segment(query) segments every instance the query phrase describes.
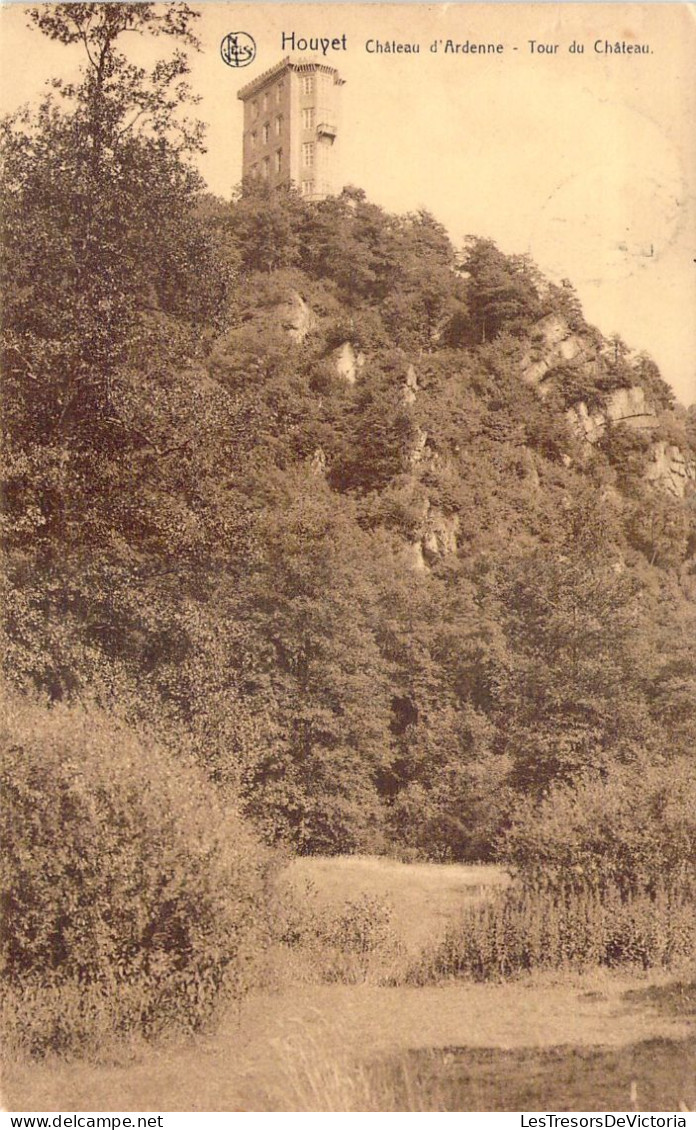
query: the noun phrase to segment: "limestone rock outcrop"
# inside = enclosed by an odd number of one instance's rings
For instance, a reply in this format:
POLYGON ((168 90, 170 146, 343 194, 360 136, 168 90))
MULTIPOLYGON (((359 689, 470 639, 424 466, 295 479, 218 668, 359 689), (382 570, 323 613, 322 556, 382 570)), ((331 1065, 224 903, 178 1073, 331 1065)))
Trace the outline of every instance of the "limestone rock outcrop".
POLYGON ((647 468, 645 477, 651 483, 659 485, 675 498, 682 499, 688 493, 696 488, 696 462, 687 458, 679 447, 662 441, 652 444, 650 462, 647 468))
POLYGON ((409 561, 412 567, 419 571, 423 571, 439 559, 456 554, 458 547, 457 537, 460 526, 459 516, 455 515, 448 515, 425 499, 423 503, 419 532, 408 548, 409 561))
POLYGON ((566 415, 571 428, 575 435, 593 444, 599 441, 606 427, 606 419, 603 413, 599 411, 590 413, 585 402, 581 401, 568 409, 566 415))
POLYGON ((548 386, 543 385, 548 373, 561 364, 577 360, 589 354, 587 345, 580 335, 571 330, 565 318, 558 314, 549 314, 534 325, 535 346, 529 350, 522 362, 522 376, 525 381, 536 388, 542 397, 548 392, 548 386))
POLYGON ((407 370, 403 392, 403 396, 404 402, 408 405, 412 405, 416 399, 418 388, 418 380, 416 371, 414 365, 410 364, 407 370))
POLYGON ((278 304, 275 309, 275 314, 278 324, 294 341, 301 343, 316 326, 317 322, 316 317, 307 303, 298 292, 293 291, 284 302, 278 304))
POLYGON ((426 517, 424 530, 421 540, 423 554, 427 562, 431 562, 439 558, 457 553, 457 539, 460 523, 457 515, 448 516, 437 508, 429 505, 426 517))
POLYGON ((350 384, 355 384, 358 377, 365 364, 365 357, 363 353, 355 348, 351 341, 345 341, 333 351, 331 355, 337 375, 350 384))
POLYGON ((428 566, 423 552, 422 541, 418 539, 408 545, 406 549, 406 555, 405 559, 408 566, 418 572, 423 572, 427 570, 428 566))
POLYGON ((324 476, 327 470, 327 459, 324 451, 320 445, 315 450, 310 460, 310 470, 313 475, 324 476))
POLYGON ((647 400, 644 389, 637 385, 632 387, 618 389, 611 393, 606 406, 606 417, 614 423, 624 423, 631 427, 639 429, 655 427, 656 421, 656 411, 647 400))
POLYGON ((409 462, 411 467, 415 467, 427 460, 429 455, 428 444, 428 433, 418 425, 416 432, 414 442, 409 454, 409 462))
POLYGON ((530 448, 524 445, 520 450, 520 471, 524 478, 529 484, 532 490, 536 492, 540 490, 540 479, 534 455, 530 448))
POLYGON ((655 410, 647 400, 643 388, 637 385, 616 390, 610 394, 604 407, 593 412, 589 411, 587 405, 582 401, 568 409, 567 417, 571 427, 577 436, 593 444, 599 442, 608 424, 622 424, 636 430, 650 431, 656 427, 658 422, 655 410))

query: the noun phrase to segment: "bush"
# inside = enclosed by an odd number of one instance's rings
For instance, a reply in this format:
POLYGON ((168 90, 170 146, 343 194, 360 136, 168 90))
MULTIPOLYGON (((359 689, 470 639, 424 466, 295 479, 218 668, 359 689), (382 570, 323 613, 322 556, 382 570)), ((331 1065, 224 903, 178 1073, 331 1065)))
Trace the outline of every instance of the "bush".
POLYGON ((378 896, 364 894, 355 899, 347 900, 343 906, 332 914, 326 914, 321 925, 321 934, 326 943, 348 953, 359 955, 366 955, 378 952, 395 944, 395 936, 392 925, 393 910, 390 904, 378 896))
POLYGON ((696 957, 696 904, 666 891, 652 897, 645 894, 624 899, 619 889, 607 887, 603 892, 591 889, 558 892, 513 889, 471 910, 457 925, 450 928, 437 948, 410 971, 410 979, 421 983, 449 977, 460 977, 477 981, 499 980, 538 970, 581 970, 601 966, 676 967, 696 957))
POLYGON ((675 967, 696 957, 696 769, 690 763, 676 761, 668 765, 615 766, 603 776, 584 776, 571 783, 554 784, 541 802, 521 802, 501 845, 501 856, 517 873, 517 885, 491 901, 472 909, 411 972, 411 979, 427 981, 455 975, 481 981, 510 977, 534 970, 578 970, 601 966, 675 967))
POLYGON ((391 975, 403 949, 393 924, 393 906, 377 895, 364 894, 335 906, 320 903, 315 886, 309 881, 299 891, 288 887, 276 903, 275 910, 278 940, 305 960, 311 971, 312 978, 324 982, 359 983, 371 980, 381 981, 391 975))
POLYGON ((2 695, 0 729, 0 785, 5 799, 0 824, 3 842, 0 878, 4 916, 1 974, 8 1002, 5 1017, 12 1042, 33 1053, 87 1049, 110 1033, 154 1035, 166 1028, 196 1031, 210 1018, 221 998, 243 993, 254 979, 255 959, 263 945, 270 859, 199 771, 92 708, 57 706, 49 710, 12 695, 2 695))
POLYGON ((554 784, 540 803, 522 802, 499 851, 506 864, 514 866, 524 887, 544 889, 617 887, 624 896, 646 892, 652 896, 666 888, 693 897, 696 871, 696 765, 684 760, 662 765, 615 766, 603 777, 587 775, 569 784, 554 784))

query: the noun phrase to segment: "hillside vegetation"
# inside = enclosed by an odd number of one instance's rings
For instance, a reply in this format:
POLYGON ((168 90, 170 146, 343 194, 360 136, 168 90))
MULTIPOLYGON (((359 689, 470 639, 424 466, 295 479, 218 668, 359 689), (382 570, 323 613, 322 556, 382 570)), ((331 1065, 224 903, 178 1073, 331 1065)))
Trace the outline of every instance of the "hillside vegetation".
MULTIPOLYGON (((132 309, 120 338, 78 288, 55 309, 38 292, 45 272, 10 243, 13 294, 6 307, 6 656, 14 681, 57 701, 88 696, 193 751, 214 779, 234 789, 264 837, 309 852, 409 849, 440 860, 489 857, 517 802, 590 774, 604 780, 624 766, 670 766, 670 778, 696 746, 694 639, 694 416, 674 407, 654 365, 586 327, 571 289, 548 285, 525 259, 505 257, 489 241, 473 240, 459 256, 432 216, 389 216, 354 191, 317 204, 248 187, 231 205, 192 198, 187 217, 194 247, 205 246, 226 280, 212 312, 183 310, 185 287, 169 296, 170 270, 144 284, 156 266, 143 248, 123 292, 132 309), (569 405, 589 404, 596 419, 619 389, 641 389, 642 417, 604 422, 594 443, 581 434, 569 405), (579 356, 547 371, 542 387, 524 379, 531 360, 555 353, 544 337, 549 325, 561 328, 579 356), (683 478, 657 475, 665 449, 683 478), (78 312, 95 318, 92 337, 74 329, 78 312)), ((178 269, 199 303, 210 278, 198 255, 177 243, 178 269)), ((28 242, 28 189, 8 211, 16 243, 28 242)), ((75 212, 65 209, 66 243, 75 212)))
MULTIPOLYGON (((8 773, 18 773, 17 793, 53 788, 38 763, 61 746, 55 725, 92 717, 100 750, 126 743, 111 769, 128 777, 126 793, 85 750, 89 727, 64 742, 66 759, 84 758, 84 802, 118 805, 160 770, 174 774, 162 794, 164 851, 173 850, 172 798, 196 765, 204 806, 208 788, 254 830, 239 832, 239 899, 260 908, 261 870, 248 864, 250 837, 304 854, 391 853, 409 859, 511 861, 534 882, 542 872, 566 880, 574 867, 650 898, 666 871, 683 888, 696 856, 693 807, 696 736, 696 412, 678 407, 653 361, 587 324, 571 283, 550 284, 525 256, 506 256, 489 240, 472 236, 458 248, 431 214, 389 215, 354 188, 319 203, 245 183, 230 204, 207 195, 194 168, 199 130, 183 120, 185 62, 179 54, 146 76, 119 54, 122 31, 154 32, 193 45, 192 14, 180 4, 157 16, 151 4, 43 8, 34 21, 50 37, 92 48, 81 85, 58 85, 39 108, 3 123, 3 500, 3 653, 9 688, 8 773), (30 748, 34 768, 18 767, 16 752, 30 748), (41 740, 35 710, 47 717, 41 740)), ((68 801, 76 782, 66 768, 57 777, 68 801)), ((177 932, 182 972, 193 945, 177 932)), ((160 848, 148 841, 142 866, 149 869, 160 848)), ((116 850, 94 833, 105 860, 116 850)))

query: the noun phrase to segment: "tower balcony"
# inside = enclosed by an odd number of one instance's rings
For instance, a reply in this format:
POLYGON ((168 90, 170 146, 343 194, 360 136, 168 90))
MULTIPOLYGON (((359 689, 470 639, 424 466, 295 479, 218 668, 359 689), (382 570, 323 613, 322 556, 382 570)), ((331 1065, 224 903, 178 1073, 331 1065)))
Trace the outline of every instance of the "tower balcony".
POLYGON ((337 127, 334 122, 326 121, 322 121, 317 126, 317 138, 328 137, 335 140, 337 134, 337 127))

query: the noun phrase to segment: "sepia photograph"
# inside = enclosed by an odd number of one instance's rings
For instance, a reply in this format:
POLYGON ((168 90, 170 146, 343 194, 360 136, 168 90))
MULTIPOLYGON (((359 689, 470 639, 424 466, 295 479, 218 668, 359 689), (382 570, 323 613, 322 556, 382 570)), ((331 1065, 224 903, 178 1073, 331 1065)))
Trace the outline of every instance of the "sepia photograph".
POLYGON ((350 3, 117 2, 28 4, 0 1, 1 592, 0 757, 0 1103, 9 1127, 178 1128, 226 1112, 469 1113, 515 1127, 693 1128, 696 1090, 696 9, 692 3, 350 3))

